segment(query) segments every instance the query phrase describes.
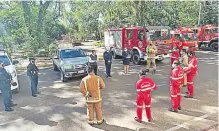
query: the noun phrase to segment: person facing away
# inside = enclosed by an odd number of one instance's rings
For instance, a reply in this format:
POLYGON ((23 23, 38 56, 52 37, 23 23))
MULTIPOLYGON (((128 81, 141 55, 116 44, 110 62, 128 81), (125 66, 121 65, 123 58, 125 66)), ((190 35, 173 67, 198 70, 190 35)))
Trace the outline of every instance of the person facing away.
POLYGON ((148 56, 147 59, 147 64, 146 69, 147 67, 147 71, 148 73, 151 65, 152 62, 153 69, 153 73, 155 73, 156 69, 155 57, 156 57, 157 48, 152 42, 151 40, 149 43, 149 44, 146 49, 146 52, 148 56))
POLYGON ((106 71, 106 78, 111 77, 112 77, 111 75, 111 71, 112 57, 112 53, 111 52, 107 47, 106 50, 103 55, 105 63, 106 71))
POLYGON ((39 70, 35 64, 35 58, 30 58, 29 60, 30 62, 28 66, 27 67, 27 76, 29 77, 31 85, 31 92, 33 97, 37 97, 37 94, 39 94, 37 87, 38 85, 38 74, 39 70))
POLYGON ((88 108, 89 114, 88 112, 89 117, 88 120, 88 124, 93 125, 94 123, 94 109, 95 109, 97 121, 97 124, 102 124, 104 121, 102 114, 102 110, 101 103, 102 101, 101 90, 99 90, 105 88, 105 85, 103 79, 100 77, 95 75, 94 73, 94 69, 91 67, 89 67, 88 72, 89 73, 88 76, 84 77, 81 82, 80 85, 80 92, 85 96, 86 100, 86 101, 88 108))
MULTIPOLYGON (((181 59, 180 57, 181 62, 181 66, 182 68, 187 67, 188 67, 188 59, 187 50, 185 49, 184 48, 181 52, 181 59)), ((187 83, 187 74, 188 73, 184 72, 184 82, 183 86, 186 87, 187 83)))
POLYGON ((11 80, 10 76, 4 68, 3 65, 3 61, 0 60, 0 89, 2 93, 3 101, 5 107, 5 111, 12 111, 14 110, 10 107, 14 106, 10 104, 13 104, 11 103, 12 101, 10 96, 11 84, 11 80))
POLYGON ((174 112, 178 112, 178 110, 181 110, 181 93, 180 89, 182 86, 184 78, 183 79, 184 72, 182 68, 181 69, 179 60, 174 60, 173 64, 172 65, 172 71, 170 77, 170 89, 171 99, 172 107, 168 110, 174 112))
POLYGON ((147 118, 148 118, 148 122, 151 122, 152 119, 151 114, 151 94, 153 90, 157 90, 157 86, 154 81, 150 78, 146 77, 146 72, 148 72, 144 69, 143 69, 139 71, 139 75, 140 79, 136 84, 136 89, 137 95, 136 99, 137 109, 136 108, 137 117, 135 117, 135 120, 140 123, 142 122, 142 111, 143 105, 145 105, 147 118))
POLYGON ((90 60, 89 58, 90 65, 94 70, 95 75, 97 75, 98 66, 97 63, 98 60, 97 59, 96 51, 94 50, 92 50, 92 54, 90 56, 90 60))
POLYGON ((126 49, 128 48, 124 48, 123 53, 122 51, 123 61, 124 69, 124 73, 127 74, 129 70, 129 66, 131 57, 131 53, 126 49))

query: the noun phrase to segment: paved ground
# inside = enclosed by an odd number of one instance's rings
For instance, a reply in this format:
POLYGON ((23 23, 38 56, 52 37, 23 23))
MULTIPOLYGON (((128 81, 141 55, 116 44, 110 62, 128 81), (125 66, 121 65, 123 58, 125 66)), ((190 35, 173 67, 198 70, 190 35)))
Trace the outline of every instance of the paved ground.
MULTIPOLYGON (((59 79, 59 73, 54 71, 51 69, 45 69, 41 70, 39 84, 41 94, 36 98, 31 97, 30 94, 29 82, 25 73, 20 73, 19 77, 21 88, 21 93, 13 95, 14 102, 18 104, 14 112, 8 113, 3 111, 3 106, 1 102, 0 107, 0 131, 99 131, 103 130, 108 131, 132 131, 136 130, 143 131, 161 131, 165 130, 172 131, 197 131, 207 129, 205 130, 217 131, 218 115, 218 84, 218 54, 211 52, 198 52, 197 54, 199 61, 199 73, 195 80, 195 99, 188 99, 182 98, 182 110, 178 113, 173 113, 168 111, 168 107, 170 106, 169 87, 169 75, 170 71, 169 60, 167 59, 157 64, 158 68, 156 75, 149 74, 147 75, 155 80, 158 85, 158 90, 153 92, 152 109, 153 119, 153 123, 144 122, 141 124, 136 123, 133 119, 135 116, 135 108, 136 110, 135 99, 136 95, 135 90, 135 83, 138 78, 137 71, 145 66, 142 65, 138 66, 131 65, 130 75, 124 75, 122 69, 121 60, 117 60, 113 62, 113 78, 109 79, 105 79, 106 87, 103 91, 103 114, 106 121, 103 125, 91 127, 86 122, 86 110, 84 106, 84 99, 79 90, 79 85, 81 78, 74 79, 67 83, 61 83, 59 79)), ((100 63, 99 70, 100 76, 104 77, 104 70, 103 63, 100 63)), ((181 94, 185 95, 186 88, 184 88, 181 94)), ((142 120, 146 121, 146 117, 142 120)), ((146 116, 144 111, 144 116, 146 116)))

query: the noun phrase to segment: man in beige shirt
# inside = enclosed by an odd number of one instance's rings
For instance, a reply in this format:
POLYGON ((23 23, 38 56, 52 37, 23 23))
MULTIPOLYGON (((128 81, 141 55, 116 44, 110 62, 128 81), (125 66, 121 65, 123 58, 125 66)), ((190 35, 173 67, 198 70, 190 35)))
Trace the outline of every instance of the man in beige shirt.
POLYGON ((94 69, 91 67, 89 67, 88 72, 89 73, 88 76, 84 77, 81 82, 80 87, 80 92, 86 97, 86 101, 88 108, 89 113, 89 117, 88 124, 93 125, 94 123, 94 109, 95 109, 97 120, 97 124, 101 124, 105 121, 104 120, 102 116, 102 112, 101 103, 102 99, 100 89, 106 88, 103 80, 101 77, 95 75, 94 73, 94 69))
POLYGON ((148 73, 152 62, 153 69, 153 73, 155 73, 156 69, 155 56, 156 58, 157 47, 151 42, 153 41, 148 42, 151 43, 147 46, 146 51, 148 57, 147 58, 147 64, 146 69, 147 67, 147 71, 148 73))
MULTIPOLYGON (((185 49, 181 50, 180 54, 181 52, 181 62, 182 68, 187 67, 188 67, 188 58, 187 51, 188 50, 185 49)), ((187 74, 185 71, 184 76, 184 82, 183 86, 186 86, 187 84, 187 74)))

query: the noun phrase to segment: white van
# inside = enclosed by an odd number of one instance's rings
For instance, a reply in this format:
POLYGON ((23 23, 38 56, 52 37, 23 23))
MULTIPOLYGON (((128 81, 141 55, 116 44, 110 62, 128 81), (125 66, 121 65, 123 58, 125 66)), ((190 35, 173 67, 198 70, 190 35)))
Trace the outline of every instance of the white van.
POLYGON ((14 93, 18 93, 20 88, 19 89, 19 85, 17 73, 15 66, 15 64, 18 64, 18 61, 17 60, 13 61, 12 61, 8 55, 4 50, 0 50, 0 60, 3 61, 4 67, 6 70, 11 76, 13 81, 16 82, 17 82, 17 86, 12 86, 11 84, 11 89, 14 93))

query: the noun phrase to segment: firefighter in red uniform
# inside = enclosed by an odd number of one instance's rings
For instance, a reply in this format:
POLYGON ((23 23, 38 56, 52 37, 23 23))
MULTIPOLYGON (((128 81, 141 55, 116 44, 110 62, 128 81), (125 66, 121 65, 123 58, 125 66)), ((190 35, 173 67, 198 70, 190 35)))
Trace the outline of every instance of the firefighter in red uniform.
POLYGON ((180 54, 176 46, 175 48, 174 46, 173 51, 171 55, 171 65, 172 65, 174 60, 178 60, 180 58, 180 54))
POLYGON ((187 71, 187 81, 188 95, 184 97, 189 98, 193 98, 194 92, 194 79, 197 73, 197 63, 198 65, 197 58, 195 56, 195 52, 193 51, 189 51, 188 56, 189 54, 190 59, 189 62, 188 67, 184 67, 183 69, 186 73, 187 71))
POLYGON ((150 122, 152 118, 151 117, 151 107, 150 109, 151 103, 151 93, 153 90, 157 90, 157 86, 153 80, 149 78, 146 77, 146 74, 147 70, 143 69, 139 72, 140 79, 136 84, 137 97, 136 99, 137 107, 136 114, 137 112, 137 117, 135 117, 135 120, 140 123, 142 122, 142 111, 143 105, 145 105, 147 117, 148 118, 148 122, 150 122))
POLYGON ((182 87, 184 80, 184 72, 182 68, 181 69, 179 60, 175 60, 172 65, 172 70, 170 78, 170 92, 171 96, 172 108, 168 109, 173 112, 178 112, 178 110, 181 110, 180 102, 181 100, 180 88, 182 87))

